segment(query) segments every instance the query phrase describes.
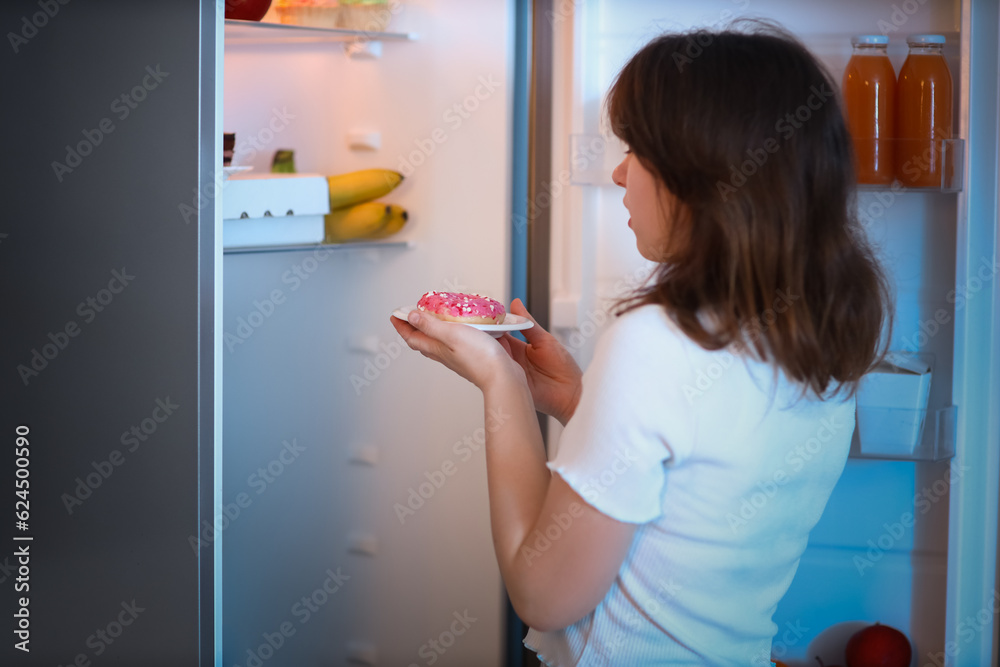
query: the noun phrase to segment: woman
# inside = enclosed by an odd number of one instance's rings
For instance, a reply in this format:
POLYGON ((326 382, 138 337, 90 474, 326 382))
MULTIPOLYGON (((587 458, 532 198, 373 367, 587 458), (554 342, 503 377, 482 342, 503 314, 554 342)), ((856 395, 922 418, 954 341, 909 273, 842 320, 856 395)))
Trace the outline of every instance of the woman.
MULTIPOLYGON (((808 539, 845 464, 854 425, 854 392, 860 378, 884 353, 880 340, 889 301, 886 281, 855 222, 851 144, 829 74, 797 41, 774 28, 755 23, 753 29, 662 35, 643 48, 623 67, 608 96, 611 130, 629 147, 612 180, 623 188, 638 251, 658 266, 648 285, 620 304, 619 316, 604 334, 585 376, 554 337, 537 327, 525 331, 526 344, 507 335, 498 342, 474 328, 450 325, 418 311, 394 325, 410 347, 452 369, 482 389, 486 412, 511 414, 503 427, 489 434, 486 449, 492 529, 496 555, 514 609, 532 629, 524 641, 549 665, 769 665, 775 607, 789 587, 808 539), (566 426, 555 459, 547 463, 534 410, 554 416, 566 426), (696 58, 687 48, 692 40, 703 48, 696 58)), ((518 300, 511 312, 531 317, 518 300)))

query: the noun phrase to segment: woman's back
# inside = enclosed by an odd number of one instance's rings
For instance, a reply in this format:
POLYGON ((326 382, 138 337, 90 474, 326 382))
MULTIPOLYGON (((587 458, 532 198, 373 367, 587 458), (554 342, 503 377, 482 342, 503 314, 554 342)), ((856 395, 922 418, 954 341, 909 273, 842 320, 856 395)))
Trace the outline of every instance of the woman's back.
POLYGON ((773 367, 726 350, 707 351, 685 337, 658 306, 640 307, 620 317, 604 336, 585 378, 580 405, 565 431, 551 466, 593 506, 616 519, 643 524, 611 590, 592 615, 562 632, 530 634, 526 641, 555 664, 615 665, 696 664, 769 665, 771 639, 777 630, 770 617, 790 584, 808 539, 844 466, 854 426, 854 400, 800 398, 802 387, 774 374, 773 367))

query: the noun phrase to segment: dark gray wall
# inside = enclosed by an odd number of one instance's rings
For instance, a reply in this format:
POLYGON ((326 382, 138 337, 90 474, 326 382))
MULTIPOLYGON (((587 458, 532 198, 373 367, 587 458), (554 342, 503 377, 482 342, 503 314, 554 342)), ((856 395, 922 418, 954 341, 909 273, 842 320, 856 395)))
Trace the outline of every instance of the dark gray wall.
POLYGON ((0 219, 0 411, 0 588, 3 592, 0 665, 210 665, 212 657, 212 548, 201 549, 201 560, 188 541, 211 516, 212 473, 214 294, 213 205, 183 217, 214 159, 214 3, 195 0, 135 2, 100 0, 4 0, 0 5, 2 84, 2 215, 0 219), (26 532, 15 527, 16 426, 28 426, 30 516, 26 532), (30 654, 14 649, 14 631, 19 597, 30 598, 30 654), (29 592, 17 592, 17 547, 30 544, 29 592), (198 28, 206 16, 210 30, 203 36, 198 28), (14 542, 13 535, 32 536, 31 542, 14 542))

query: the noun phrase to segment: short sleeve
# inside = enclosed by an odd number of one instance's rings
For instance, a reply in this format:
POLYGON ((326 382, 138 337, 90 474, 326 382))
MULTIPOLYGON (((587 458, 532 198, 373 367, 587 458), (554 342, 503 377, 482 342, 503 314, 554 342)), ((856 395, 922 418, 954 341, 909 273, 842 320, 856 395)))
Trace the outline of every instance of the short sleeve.
POLYGON ((584 375, 581 400, 563 432, 555 458, 547 464, 549 469, 557 473, 589 504, 614 519, 630 523, 644 523, 658 518, 663 512, 661 500, 665 485, 668 465, 676 466, 688 456, 693 448, 695 420, 692 407, 685 398, 684 385, 690 382, 691 364, 687 346, 692 344, 669 320, 661 307, 646 306, 624 314, 607 330, 598 344, 593 360, 584 375))

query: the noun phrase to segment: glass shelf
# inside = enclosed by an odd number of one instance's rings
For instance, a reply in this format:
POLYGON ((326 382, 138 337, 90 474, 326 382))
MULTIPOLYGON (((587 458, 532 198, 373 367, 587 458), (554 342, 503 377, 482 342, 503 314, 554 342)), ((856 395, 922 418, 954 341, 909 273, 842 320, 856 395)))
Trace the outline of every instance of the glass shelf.
MULTIPOLYGON (((908 186, 899 180, 894 180, 891 184, 879 185, 858 183, 858 190, 864 192, 881 191, 904 192, 932 192, 955 193, 959 192, 963 189, 964 181, 964 151, 965 143, 963 139, 936 140, 936 150, 945 169, 940 170, 940 182, 930 186, 908 186)), ((894 150, 898 151, 903 140, 896 139, 892 140, 880 140, 885 142, 894 150)), ((918 173, 919 161, 913 166, 908 162, 903 168, 905 173, 918 173)), ((929 140, 925 152, 925 159, 930 157, 931 148, 929 140)))
POLYGON ((935 358, 932 354, 891 351, 888 361, 899 368, 893 371, 883 368, 875 368, 876 377, 867 379, 859 389, 856 412, 856 426, 850 450, 850 457, 888 460, 939 461, 951 458, 955 451, 957 407, 950 404, 950 400, 933 394, 935 358))
POLYGON ((850 452, 850 458, 917 461, 940 461, 952 458, 955 452, 957 406, 952 405, 935 410, 912 410, 858 407, 857 419, 859 424, 863 421, 886 423, 900 435, 895 438, 865 443, 860 436, 860 428, 855 429, 850 452), (917 432, 915 447, 910 440, 910 429, 917 432))
POLYGON ((298 43, 335 42, 369 42, 392 41, 410 41, 416 39, 416 35, 412 33, 380 32, 323 28, 285 24, 227 19, 225 23, 225 43, 230 44, 298 43))
MULTIPOLYGON (((624 156, 620 143, 617 139, 609 138, 599 134, 579 134, 570 136, 570 168, 569 181, 572 185, 595 186, 612 186, 611 172, 624 156)), ((942 171, 940 185, 925 187, 908 187, 896 180, 890 185, 880 185, 858 184, 858 190, 864 192, 889 191, 901 193, 906 192, 933 192, 954 193, 962 191, 964 183, 964 151, 965 143, 963 139, 940 140, 940 156, 945 167, 942 171)), ((896 140, 886 140, 895 144, 896 140)))
POLYGON ((223 249, 223 254, 240 254, 286 252, 297 252, 326 250, 333 251, 356 250, 367 250, 388 248, 403 249, 412 249, 416 244, 412 241, 371 241, 369 242, 356 242, 332 244, 321 243, 317 244, 307 244, 285 245, 241 247, 228 247, 223 249))

